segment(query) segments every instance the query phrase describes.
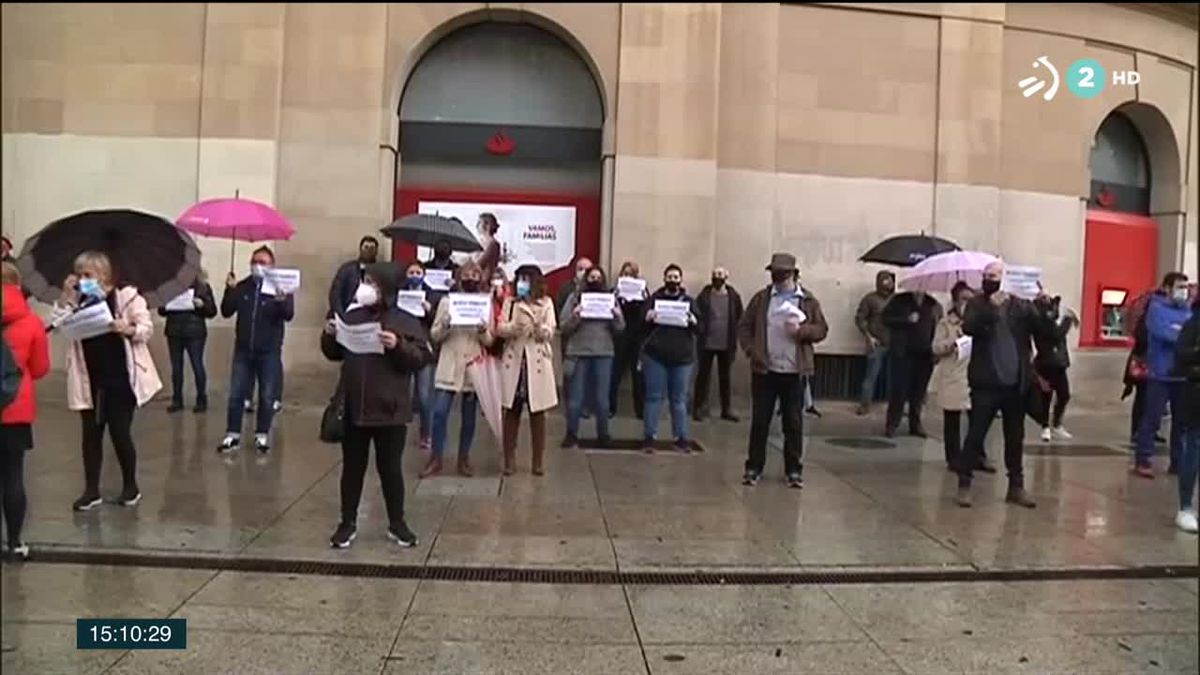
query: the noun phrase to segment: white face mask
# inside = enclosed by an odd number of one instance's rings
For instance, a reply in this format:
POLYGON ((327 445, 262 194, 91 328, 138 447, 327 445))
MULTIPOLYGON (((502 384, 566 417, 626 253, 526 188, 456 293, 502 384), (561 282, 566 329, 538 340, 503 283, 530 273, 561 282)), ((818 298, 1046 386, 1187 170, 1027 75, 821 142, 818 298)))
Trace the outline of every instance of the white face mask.
POLYGON ((375 287, 364 283, 360 283, 355 292, 355 303, 364 306, 374 306, 378 301, 378 293, 375 287))
POLYGON ((252 267, 252 275, 257 278, 261 278, 265 276, 266 271, 269 267, 265 265, 255 264, 252 267))

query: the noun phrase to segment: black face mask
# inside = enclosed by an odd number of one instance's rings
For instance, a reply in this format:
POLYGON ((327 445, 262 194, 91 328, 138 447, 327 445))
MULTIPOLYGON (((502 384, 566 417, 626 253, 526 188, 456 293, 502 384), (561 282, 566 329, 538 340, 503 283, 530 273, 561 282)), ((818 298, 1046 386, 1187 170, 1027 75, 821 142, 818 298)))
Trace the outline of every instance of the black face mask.
POLYGON ((480 287, 480 282, 477 280, 470 279, 461 281, 461 286, 464 291, 472 293, 478 292, 480 287))
POLYGON ((444 260, 450 257, 452 251, 448 248, 436 248, 435 251, 435 258, 440 260, 444 260))
POLYGON ((600 281, 588 281, 586 285, 587 290, 591 292, 603 291, 603 283, 600 281))
POLYGON ((669 281, 665 283, 665 287, 668 292, 673 295, 678 293, 680 289, 681 285, 679 282, 673 282, 669 281))
POLYGON ((773 270, 771 273, 772 282, 777 285, 782 284, 793 278, 793 273, 786 270, 773 270))
POLYGON ((726 280, 722 278, 718 278, 714 277, 712 280, 712 284, 716 289, 720 289, 725 286, 726 280))
POLYGON ((990 296, 999 291, 1001 286, 1000 280, 984 278, 981 284, 981 289, 985 296, 990 296))

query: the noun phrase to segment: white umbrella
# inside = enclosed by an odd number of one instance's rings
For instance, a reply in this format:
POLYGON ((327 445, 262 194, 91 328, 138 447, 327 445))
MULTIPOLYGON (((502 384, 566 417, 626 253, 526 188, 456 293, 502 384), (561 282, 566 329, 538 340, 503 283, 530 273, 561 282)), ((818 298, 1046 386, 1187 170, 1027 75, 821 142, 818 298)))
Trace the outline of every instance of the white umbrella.
POLYGON ((974 251, 952 251, 931 256, 908 270, 901 278, 899 284, 901 288, 911 291, 918 290, 928 292, 950 292, 957 282, 964 281, 973 288, 979 288, 982 281, 982 272, 989 264, 1000 261, 997 257, 987 253, 974 251))
POLYGON ((467 368, 467 374, 471 381, 485 419, 499 442, 503 444, 502 423, 502 383, 499 359, 485 353, 472 361, 467 368))

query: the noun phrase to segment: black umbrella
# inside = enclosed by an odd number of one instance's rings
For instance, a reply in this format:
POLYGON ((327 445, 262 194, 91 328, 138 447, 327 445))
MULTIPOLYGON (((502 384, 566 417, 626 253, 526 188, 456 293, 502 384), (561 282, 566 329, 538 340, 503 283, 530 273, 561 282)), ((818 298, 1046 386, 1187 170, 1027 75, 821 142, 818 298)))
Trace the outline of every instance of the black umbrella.
POLYGON ((101 251, 110 258, 117 284, 136 286, 151 308, 162 306, 191 287, 201 273, 201 253, 189 235, 167 220, 155 215, 131 210, 95 210, 78 213, 55 221, 27 240, 17 263, 26 286, 33 295, 44 302, 55 302, 61 295, 63 281, 74 272, 74 259, 85 251, 101 251))
POLYGON ((871 262, 904 267, 912 267, 929 257, 940 253, 961 250, 957 244, 945 239, 922 234, 893 236, 877 244, 858 259, 863 262, 871 262))
POLYGON ((473 252, 481 251, 482 247, 478 240, 460 220, 439 215, 421 214, 410 214, 400 218, 380 230, 385 236, 423 246, 433 247, 438 241, 444 239, 449 241, 452 251, 473 252))

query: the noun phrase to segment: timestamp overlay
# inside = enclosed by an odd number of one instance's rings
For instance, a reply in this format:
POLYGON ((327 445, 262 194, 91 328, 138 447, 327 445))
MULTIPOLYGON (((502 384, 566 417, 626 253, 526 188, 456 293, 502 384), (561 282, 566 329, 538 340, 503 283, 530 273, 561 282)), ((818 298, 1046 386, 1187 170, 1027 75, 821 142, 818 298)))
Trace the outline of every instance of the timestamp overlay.
POLYGON ((131 619, 119 618, 101 619, 77 619, 76 630, 77 649, 159 650, 182 650, 187 648, 187 619, 131 619))

